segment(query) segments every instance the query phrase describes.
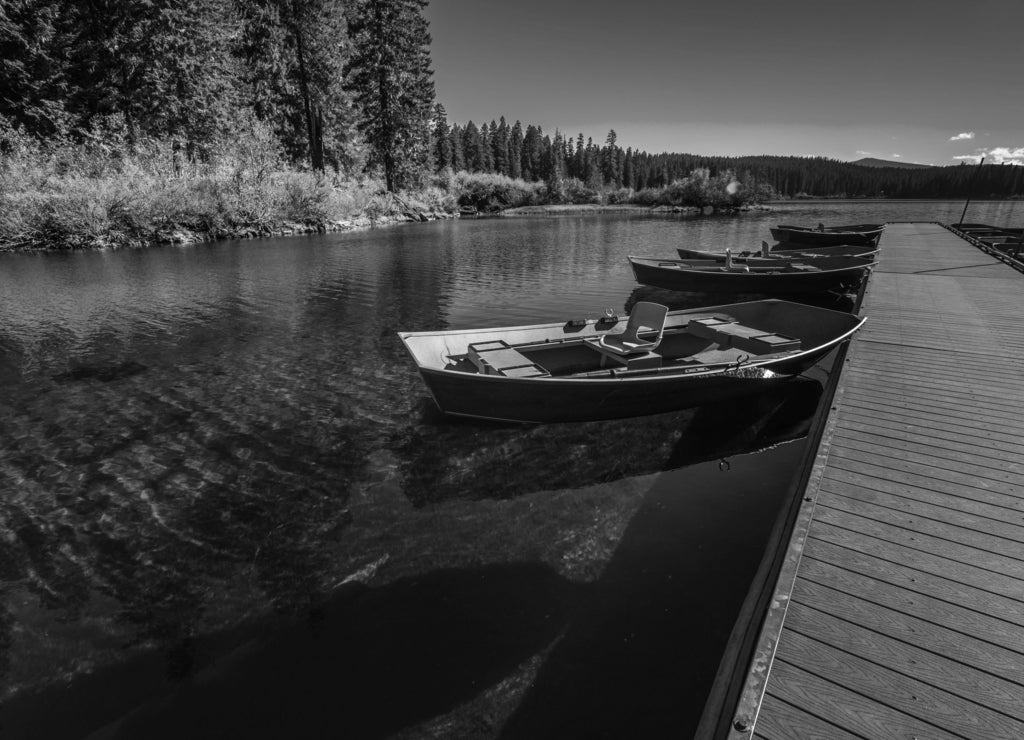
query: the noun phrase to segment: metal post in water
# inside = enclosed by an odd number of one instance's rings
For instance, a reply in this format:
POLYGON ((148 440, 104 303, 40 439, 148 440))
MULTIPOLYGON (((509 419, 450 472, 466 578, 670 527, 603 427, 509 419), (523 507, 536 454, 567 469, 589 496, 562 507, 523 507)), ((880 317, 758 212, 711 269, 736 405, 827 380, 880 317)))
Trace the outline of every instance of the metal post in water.
POLYGON ((980 176, 981 171, 981 167, 985 160, 984 156, 979 160, 978 169, 976 173, 974 182, 969 190, 968 197, 963 210, 958 226, 962 224, 974 189, 980 176))

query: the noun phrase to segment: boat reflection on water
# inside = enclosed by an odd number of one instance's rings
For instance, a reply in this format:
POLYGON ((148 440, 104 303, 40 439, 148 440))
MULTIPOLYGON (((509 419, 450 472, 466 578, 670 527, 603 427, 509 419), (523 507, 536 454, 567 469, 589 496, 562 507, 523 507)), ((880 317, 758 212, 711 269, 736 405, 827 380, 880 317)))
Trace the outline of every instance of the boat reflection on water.
POLYGON ((528 426, 454 420, 441 414, 432 404, 423 403, 423 421, 399 449, 406 495, 417 505, 463 497, 469 492, 477 498, 509 498, 538 491, 577 488, 675 469, 686 465, 752 452, 806 436, 822 393, 821 382, 798 376, 786 382, 767 386, 764 392, 671 413, 642 417, 581 423, 528 426))

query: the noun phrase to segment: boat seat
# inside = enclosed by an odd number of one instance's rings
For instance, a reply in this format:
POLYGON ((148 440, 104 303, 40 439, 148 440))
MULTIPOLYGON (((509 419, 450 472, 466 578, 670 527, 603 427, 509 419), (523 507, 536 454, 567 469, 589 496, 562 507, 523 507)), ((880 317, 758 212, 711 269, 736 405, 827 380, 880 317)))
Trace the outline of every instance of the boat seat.
POLYGON ((509 377, 539 377, 551 374, 502 340, 487 341, 468 345, 467 357, 482 375, 497 375, 509 377))
POLYGON ((686 327, 687 332, 716 342, 724 348, 732 348, 753 354, 767 354, 798 350, 802 347, 800 339, 744 326, 734 321, 711 317, 691 320, 686 327))
POLYGON ((625 356, 650 353, 657 348, 662 340, 668 309, 665 305, 647 302, 637 302, 630 313, 626 327, 622 333, 606 334, 586 340, 587 344, 601 352, 617 356, 625 356), (641 331, 647 338, 640 338, 641 331), (656 334, 653 338, 649 337, 652 333, 656 334))

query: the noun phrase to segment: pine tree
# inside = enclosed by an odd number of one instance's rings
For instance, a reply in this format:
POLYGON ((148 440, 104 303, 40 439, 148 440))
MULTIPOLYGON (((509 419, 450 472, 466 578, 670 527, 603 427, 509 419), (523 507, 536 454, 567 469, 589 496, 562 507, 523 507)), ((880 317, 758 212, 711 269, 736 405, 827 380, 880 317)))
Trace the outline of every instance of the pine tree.
POLYGON ((497 128, 492 120, 492 144, 494 168, 497 173, 508 176, 510 175, 509 128, 503 115, 497 128))
POLYGON ((465 158, 465 169, 471 172, 482 172, 483 163, 482 148, 480 132, 472 120, 467 123, 463 136, 463 150, 465 158))
POLYGON ((130 147, 143 136, 170 137, 190 143, 206 141, 230 124, 236 104, 236 71, 224 38, 234 38, 237 23, 230 6, 222 0, 69 0, 62 2, 24 0, 6 4, 0 27, 4 56, 0 83, 15 119, 28 123, 30 119, 50 118, 50 131, 44 126, 36 129, 40 134, 53 133, 58 109, 73 134, 84 138, 92 128, 117 120, 130 147), (25 12, 35 16, 30 25, 25 12), (25 44, 20 54, 17 45, 25 44))
POLYGON ((554 140, 544 137, 544 164, 543 169, 544 179, 552 190, 566 176, 565 167, 565 147, 563 138, 560 132, 556 129, 554 140))
POLYGON ((456 172, 468 169, 467 168, 463 145, 464 134, 462 129, 455 123, 451 129, 449 138, 451 143, 452 159, 452 169, 456 172))
POLYGON ((352 92, 360 115, 359 126, 371 149, 370 165, 382 165, 387 189, 393 191, 412 184, 426 171, 429 154, 429 121, 435 94, 429 54, 430 34, 422 12, 427 0, 352 0, 348 13, 349 33, 353 46, 351 57, 345 66, 346 88, 352 92))
POLYGON ((633 151, 631 147, 626 150, 623 161, 622 173, 623 186, 630 189, 636 189, 637 185, 633 151))
POLYGON ((581 131, 577 137, 575 154, 574 169, 574 176, 581 180, 585 180, 587 173, 586 151, 584 141, 583 133, 581 131))
POLYGON ((523 177, 522 167, 523 131, 520 121, 518 119, 511 129, 509 141, 509 173, 512 178, 518 179, 523 177))
POLYGON ((603 186, 603 177, 601 169, 600 153, 600 149, 593 144, 592 138, 588 137, 586 151, 586 176, 585 181, 588 187, 598 190, 603 186))
POLYGON ((522 155, 522 178, 529 181, 535 181, 543 178, 543 137, 541 127, 528 125, 524 137, 522 155))
POLYGON ((480 171, 490 173, 494 171, 493 160, 493 153, 491 143, 491 127, 485 122, 480 128, 480 171))
POLYGON ((12 0, 0 7, 0 103, 0 115, 10 123, 25 128, 28 132, 43 136, 51 135, 61 128, 63 120, 63 95, 60 88, 63 69, 55 52, 61 9, 54 0, 12 0))
POLYGON ((308 160, 311 167, 320 171, 327 162, 336 168, 355 166, 358 159, 357 135, 350 97, 342 88, 344 63, 350 52, 342 0, 235 0, 241 23, 240 41, 236 53, 244 70, 244 99, 258 118, 272 125, 283 146, 294 160, 308 160))
POLYGON ((432 151, 434 159, 434 169, 438 172, 453 167, 453 156, 451 138, 451 132, 448 126, 446 110, 440 102, 434 106, 434 113, 432 125, 432 151))

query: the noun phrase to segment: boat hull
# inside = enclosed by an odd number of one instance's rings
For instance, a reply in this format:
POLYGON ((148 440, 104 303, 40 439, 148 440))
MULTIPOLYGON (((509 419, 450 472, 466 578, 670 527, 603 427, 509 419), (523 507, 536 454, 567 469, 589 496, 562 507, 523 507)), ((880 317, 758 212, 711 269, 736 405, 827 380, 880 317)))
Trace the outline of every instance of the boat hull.
POLYGON ((713 293, 784 295, 810 294, 832 290, 849 290, 858 286, 872 265, 871 260, 859 260, 855 258, 834 258, 852 265, 812 271, 753 271, 748 272, 700 269, 686 269, 686 261, 673 262, 669 260, 661 261, 629 258, 635 278, 640 284, 680 291, 691 291, 713 293))
MULTIPOLYGON (((878 252, 877 247, 872 245, 844 245, 809 247, 797 247, 789 245, 780 245, 773 247, 769 253, 768 259, 810 257, 859 257, 864 258, 871 257, 878 252)), ((710 259, 725 260, 725 252, 715 252, 682 248, 677 248, 680 259, 710 259)), ((760 250, 732 251, 734 260, 741 260, 763 258, 763 254, 760 250)))
POLYGON ((860 245, 873 245, 877 244, 885 227, 862 231, 849 231, 827 230, 821 231, 796 227, 780 226, 769 229, 772 236, 778 243, 823 246, 834 246, 847 244, 860 245))
MULTIPOLYGON (((661 363, 606 367, 591 342, 605 333, 621 331, 623 319, 570 321, 566 323, 484 329, 399 333, 437 406, 446 414, 499 421, 537 423, 614 419, 673 411, 763 392, 798 375, 858 330, 865 319, 843 312, 772 299, 668 312, 663 343, 659 347, 661 363), (485 370, 472 361, 473 352, 512 353, 513 348, 545 373, 521 375, 515 370, 524 365, 507 365, 511 374, 485 370), (723 334, 706 326, 734 327, 723 334), (502 342, 506 349, 481 349, 502 342), (569 369, 581 360, 587 363, 582 369, 569 369), (740 340, 741 333, 754 339, 740 340)), ((492 371, 501 364, 496 358, 489 366, 492 371)))
POLYGON ((813 365, 827 350, 802 356, 800 361, 754 371, 722 372, 699 376, 681 374, 676 376, 602 380, 514 379, 428 369, 421 369, 421 375, 438 407, 447 414, 480 419, 526 423, 589 421, 639 416, 679 410, 762 392, 788 380, 813 365))

